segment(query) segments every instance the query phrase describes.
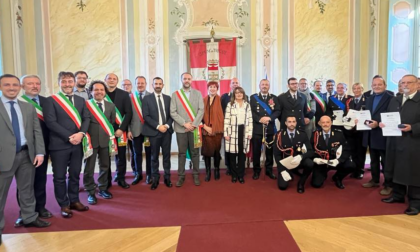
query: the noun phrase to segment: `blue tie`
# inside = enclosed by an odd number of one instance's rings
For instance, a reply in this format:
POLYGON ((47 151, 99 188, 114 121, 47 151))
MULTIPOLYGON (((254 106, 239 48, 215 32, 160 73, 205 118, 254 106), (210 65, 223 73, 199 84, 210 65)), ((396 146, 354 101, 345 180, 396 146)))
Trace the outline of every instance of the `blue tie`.
POLYGON ((15 102, 13 101, 9 101, 11 109, 12 125, 14 133, 16 140, 16 152, 19 152, 21 149, 21 140, 20 129, 19 125, 18 116, 16 111, 14 107, 15 102))

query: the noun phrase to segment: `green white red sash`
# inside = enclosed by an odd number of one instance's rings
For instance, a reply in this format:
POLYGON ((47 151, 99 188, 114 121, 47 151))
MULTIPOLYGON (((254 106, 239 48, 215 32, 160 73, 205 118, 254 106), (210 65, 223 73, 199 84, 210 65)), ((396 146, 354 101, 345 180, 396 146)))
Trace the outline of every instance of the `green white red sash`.
POLYGON ((113 156, 118 153, 118 147, 116 139, 114 133, 114 129, 112 125, 106 117, 101 109, 99 108, 94 99, 90 99, 92 100, 86 101, 86 104, 89 110, 101 126, 104 131, 108 134, 109 138, 109 152, 110 156, 113 156))
POLYGON ((131 93, 130 96, 132 102, 136 112, 139 117, 142 124, 144 124, 144 120, 142 112, 142 103, 140 99, 140 93, 139 95, 136 91, 135 93, 131 93))
POLYGON ((322 110, 325 114, 326 110, 326 104, 324 100, 322 98, 317 91, 313 91, 312 93, 314 96, 314 98, 319 105, 322 109, 322 110))
MULTIPOLYGON (((191 104, 185 94, 183 90, 183 89, 176 91, 176 94, 185 110, 191 121, 192 122, 193 122, 196 116, 196 112, 194 110, 191 104)), ((195 128, 193 132, 194 136, 194 148, 198 148, 202 146, 201 132, 202 126, 201 124, 199 127, 195 128)))
MULTIPOLYGON (((70 101, 62 92, 58 92, 58 93, 51 96, 60 106, 68 115, 73 121, 78 129, 82 128, 81 127, 82 121, 81 117, 79 113, 72 103, 70 101)), ((90 134, 86 133, 82 140, 83 151, 84 153, 84 158, 87 158, 92 155, 93 151, 93 150, 90 139, 90 134)))
MULTIPOLYGON (((122 136, 118 138, 118 146, 126 146, 127 144, 127 136, 126 132, 123 132, 122 136)), ((115 105, 116 115, 116 123, 119 125, 121 125, 123 121, 124 117, 123 118, 118 108, 115 105)), ((108 95, 105 96, 105 100, 109 102, 114 104, 113 102, 108 95)))
POLYGON ((20 100, 24 101, 25 102, 29 103, 34 106, 38 117, 40 120, 44 121, 43 112, 42 107, 36 102, 31 99, 27 96, 26 95, 22 95, 20 100))

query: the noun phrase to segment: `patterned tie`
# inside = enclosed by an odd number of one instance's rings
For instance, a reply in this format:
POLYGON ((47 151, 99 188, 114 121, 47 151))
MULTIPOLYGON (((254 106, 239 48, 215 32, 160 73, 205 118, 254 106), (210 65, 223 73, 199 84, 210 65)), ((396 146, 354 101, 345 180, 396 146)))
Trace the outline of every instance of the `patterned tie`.
POLYGON ((12 120, 11 120, 14 133, 16 140, 16 153, 20 151, 21 149, 21 140, 20 129, 19 125, 18 116, 16 111, 14 107, 15 102, 14 101, 10 101, 7 103, 10 103, 11 115, 12 120))
POLYGON ((163 108, 163 105, 160 97, 162 96, 158 95, 157 98, 158 96, 158 104, 161 118, 162 122, 162 125, 165 125, 166 124, 166 120, 163 108))
POLYGON ((328 147, 329 139, 329 134, 325 134, 325 142, 328 147))
POLYGON ((97 102, 97 104, 100 110, 103 112, 102 102, 101 104, 101 102, 97 102))

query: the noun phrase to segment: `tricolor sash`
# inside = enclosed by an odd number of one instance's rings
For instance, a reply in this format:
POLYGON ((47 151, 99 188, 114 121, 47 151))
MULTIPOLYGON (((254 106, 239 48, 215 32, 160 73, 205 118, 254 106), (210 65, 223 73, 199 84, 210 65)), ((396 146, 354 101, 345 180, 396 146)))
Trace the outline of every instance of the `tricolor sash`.
POLYGON ((34 106, 38 117, 40 120, 44 121, 43 112, 42 107, 37 103, 31 99, 27 96, 26 95, 22 95, 20 100, 21 100, 30 104, 34 106))
POLYGON ((317 91, 313 91, 312 93, 314 96, 315 101, 317 102, 322 109, 322 110, 325 114, 326 110, 326 104, 324 100, 323 98, 322 100, 322 98, 317 91))
MULTIPOLYGON (((142 103, 140 98, 140 94, 137 92, 130 94, 130 97, 133 104, 136 112, 142 124, 144 124, 144 120, 142 112, 142 103)), ((150 142, 148 137, 144 137, 144 146, 146 147, 150 146, 150 142)))
POLYGON ((340 109, 344 111, 345 109, 345 104, 339 100, 334 96, 330 96, 329 99, 333 101, 333 103, 335 103, 340 109))
MULTIPOLYGON (((118 138, 118 146, 126 146, 127 144, 127 136, 126 132, 123 132, 122 136, 118 138)), ((119 125, 121 125, 123 121, 124 117, 123 118, 118 108, 115 106, 116 114, 116 123, 119 125)), ((111 99, 110 98, 107 93, 106 97, 105 95, 105 100, 109 102, 114 104, 115 105, 111 99)))
MULTIPOLYGON (((176 91, 176 94, 185 110, 191 121, 192 122, 193 122, 196 116, 196 112, 194 110, 191 104, 185 94, 183 90, 183 89, 176 91)), ((201 124, 199 127, 195 128, 193 132, 194 136, 194 148, 198 148, 202 146, 201 132, 202 126, 201 124)))
MULTIPOLYGON (((81 127, 82 120, 80 115, 76 108, 74 106, 66 96, 60 91, 60 92, 51 96, 68 115, 72 120, 75 124, 78 129, 82 128, 81 127)), ((93 150, 90 139, 90 134, 86 133, 82 140, 83 151, 84 153, 84 158, 87 158, 92 155, 93 151, 93 150)))
POLYGON ((99 108, 94 99, 92 99, 85 102, 89 110, 101 126, 104 131, 108 134, 109 138, 109 155, 112 156, 116 155, 118 152, 117 143, 116 139, 114 135, 114 129, 112 125, 106 117, 102 110, 99 108))

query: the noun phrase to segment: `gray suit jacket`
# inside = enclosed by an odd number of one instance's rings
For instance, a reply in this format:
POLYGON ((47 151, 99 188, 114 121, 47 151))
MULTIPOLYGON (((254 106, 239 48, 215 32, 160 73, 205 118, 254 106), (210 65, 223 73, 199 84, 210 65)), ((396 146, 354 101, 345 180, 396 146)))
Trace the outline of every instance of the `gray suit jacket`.
MULTIPOLYGON (((37 154, 45 154, 45 149, 42 131, 40 125, 35 109, 31 104, 22 101, 18 101, 22 114, 25 133, 25 137, 27 141, 28 151, 32 162, 37 154)), ((3 102, 0 102, 0 131, 2 134, 2 138, 0 142, 0 172, 6 172, 11 170, 16 154, 16 139, 14 135, 12 124, 3 102)))
MULTIPOLYGON (((129 127, 128 131, 132 133, 133 137, 137 137, 142 133, 143 129, 143 125, 141 122, 139 117, 132 100, 130 95, 130 102, 131 100, 133 114, 131 122, 129 125, 129 127)), ((146 91, 146 93, 144 97, 143 98, 148 95, 151 94, 150 92, 146 91)), ((134 92, 133 94, 135 94, 134 92)))
MULTIPOLYGON (((108 134, 104 131, 102 127, 91 112, 89 112, 90 114, 90 122, 89 126, 88 131, 91 137, 91 143, 93 148, 97 148, 99 147, 104 148, 108 147, 109 143, 109 138, 108 134)), ((106 118, 108 119, 111 124, 115 123, 116 114, 115 105, 109 102, 105 101, 104 100, 105 111, 104 113, 106 118)))
MULTIPOLYGON (((176 92, 174 92, 171 99, 170 114, 174 121, 174 128, 175 132, 180 133, 185 133, 185 128, 182 126, 187 122, 191 122, 190 118, 187 113, 177 95, 176 92)), ((204 106, 203 99, 201 93, 197 90, 190 88, 190 94, 189 101, 194 109, 196 114, 193 124, 196 127, 198 127, 202 121, 204 113, 204 106)))

